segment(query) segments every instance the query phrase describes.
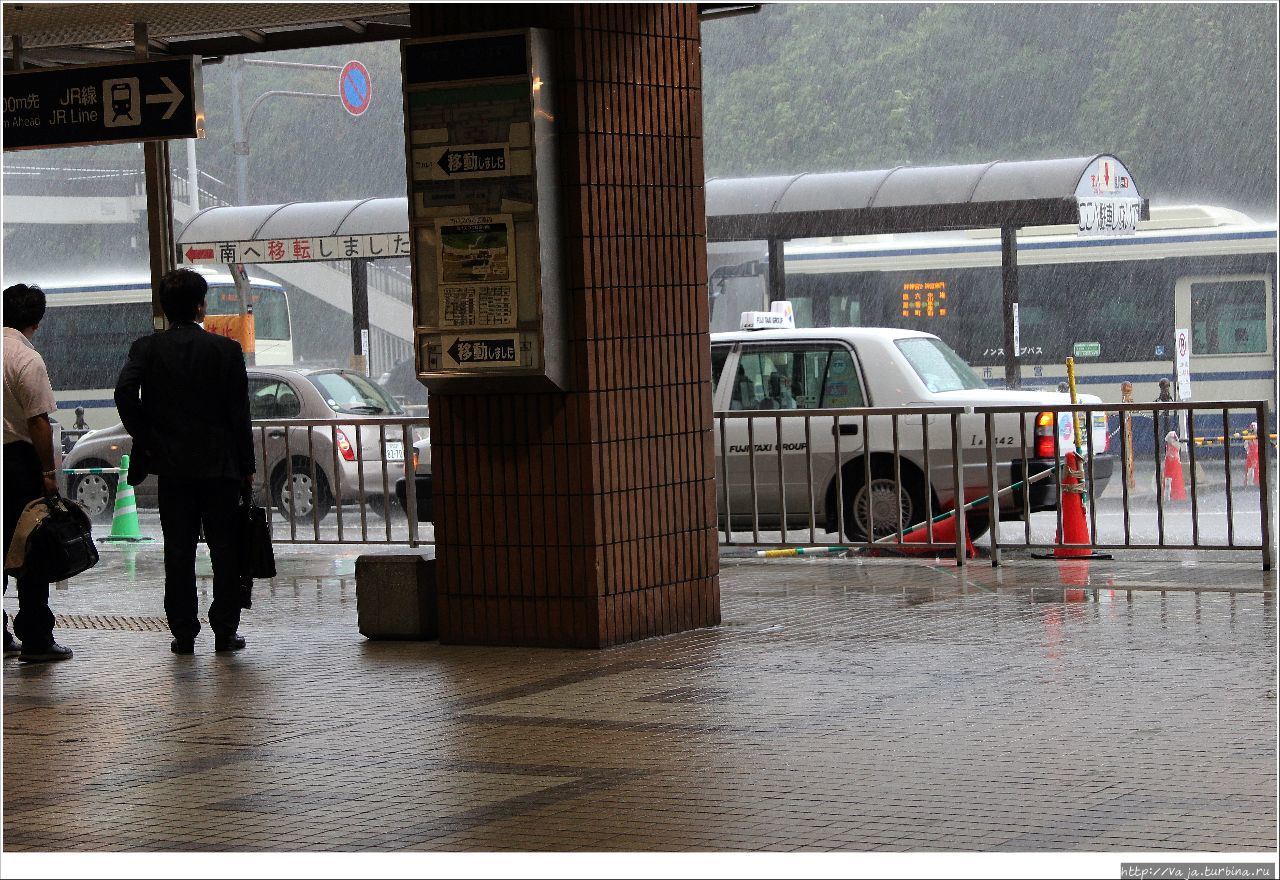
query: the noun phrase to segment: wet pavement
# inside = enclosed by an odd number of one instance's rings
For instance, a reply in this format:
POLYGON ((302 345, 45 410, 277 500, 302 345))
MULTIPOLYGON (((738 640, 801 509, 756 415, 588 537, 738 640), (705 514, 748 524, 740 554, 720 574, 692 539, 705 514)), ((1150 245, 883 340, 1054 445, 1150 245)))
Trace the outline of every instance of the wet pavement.
POLYGON ((458 647, 429 642, 370 642, 356 632, 355 547, 280 547, 280 577, 259 584, 242 626, 249 648, 239 655, 215 655, 207 629, 190 658, 170 655, 163 618, 159 545, 104 547, 101 566, 53 592, 59 639, 76 651, 75 660, 53 666, 4 661, 4 846, 7 851, 691 851, 1270 851, 1276 848, 1276 582, 1253 555, 1128 554, 1116 561, 1060 564, 1017 557, 1003 566, 894 559, 755 560, 727 552, 722 567, 723 625, 602 651, 458 647))

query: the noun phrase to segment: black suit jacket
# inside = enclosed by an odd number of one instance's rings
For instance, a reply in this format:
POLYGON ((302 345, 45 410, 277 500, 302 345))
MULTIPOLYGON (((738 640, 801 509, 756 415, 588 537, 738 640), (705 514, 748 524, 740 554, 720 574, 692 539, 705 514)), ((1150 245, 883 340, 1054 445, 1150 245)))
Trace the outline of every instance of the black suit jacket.
POLYGON ((184 323, 134 341, 115 388, 115 402, 122 421, 134 441, 128 483, 136 486, 150 473, 196 479, 240 479, 255 472, 246 369, 239 343, 207 332, 194 323, 184 323))

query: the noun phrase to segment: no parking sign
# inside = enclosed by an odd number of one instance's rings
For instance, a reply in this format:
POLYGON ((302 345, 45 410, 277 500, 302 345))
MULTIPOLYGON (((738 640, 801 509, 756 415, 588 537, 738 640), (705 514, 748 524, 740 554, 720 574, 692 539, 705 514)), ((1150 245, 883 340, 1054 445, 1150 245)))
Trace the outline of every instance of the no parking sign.
POLYGON ((339 95, 345 109, 353 116, 359 116, 367 110, 371 101, 372 93, 371 78, 367 69, 360 62, 352 60, 345 65, 340 74, 339 95))

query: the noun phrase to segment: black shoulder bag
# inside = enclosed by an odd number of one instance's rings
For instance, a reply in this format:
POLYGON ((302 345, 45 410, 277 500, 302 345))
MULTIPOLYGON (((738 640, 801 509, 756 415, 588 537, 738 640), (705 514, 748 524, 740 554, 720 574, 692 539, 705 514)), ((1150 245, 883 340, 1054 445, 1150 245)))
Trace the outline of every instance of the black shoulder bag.
POLYGON ((264 507, 253 505, 248 495, 242 495, 239 511, 241 559, 240 574, 240 606, 244 609, 252 608, 252 582, 254 578, 268 579, 276 577, 276 568, 270 528, 264 507))
POLYGON ((49 582, 66 580, 87 570, 98 563, 99 555, 92 537, 90 520, 82 508, 57 495, 44 498, 48 513, 28 537, 23 571, 34 577, 49 582))

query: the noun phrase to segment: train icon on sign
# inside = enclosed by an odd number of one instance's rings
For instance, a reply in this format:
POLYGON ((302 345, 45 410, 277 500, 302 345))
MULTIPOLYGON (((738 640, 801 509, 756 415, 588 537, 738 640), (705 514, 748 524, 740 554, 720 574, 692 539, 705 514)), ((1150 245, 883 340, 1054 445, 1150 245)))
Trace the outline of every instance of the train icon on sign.
POLYGON ((142 123, 141 113, 140 86, 138 77, 104 80, 102 91, 104 104, 103 123, 106 127, 138 126, 142 123))

